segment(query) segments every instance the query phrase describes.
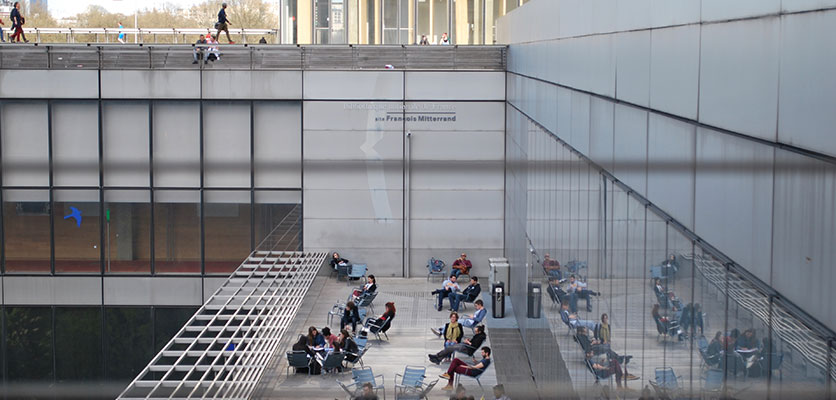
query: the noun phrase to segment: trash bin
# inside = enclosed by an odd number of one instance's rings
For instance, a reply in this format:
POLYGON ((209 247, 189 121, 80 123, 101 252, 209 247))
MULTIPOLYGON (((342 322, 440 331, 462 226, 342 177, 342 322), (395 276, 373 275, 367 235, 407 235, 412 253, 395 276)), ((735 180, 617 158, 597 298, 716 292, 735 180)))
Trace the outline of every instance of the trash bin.
POLYGON ((528 305, 527 314, 528 318, 539 319, 541 314, 541 303, 542 301, 541 284, 529 282, 528 285, 528 305))
POLYGON ((498 318, 496 319, 504 318, 505 312, 505 300, 504 302, 505 293, 504 282, 496 282, 492 287, 492 302, 493 318, 498 318))

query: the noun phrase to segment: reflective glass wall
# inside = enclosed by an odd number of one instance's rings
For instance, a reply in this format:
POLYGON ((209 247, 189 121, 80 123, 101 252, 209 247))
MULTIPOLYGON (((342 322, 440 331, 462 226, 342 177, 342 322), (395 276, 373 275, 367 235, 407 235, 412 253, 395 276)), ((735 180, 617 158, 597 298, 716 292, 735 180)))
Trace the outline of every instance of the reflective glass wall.
POLYGON ((0 262, 4 274, 133 274, 228 275, 286 217, 296 219, 298 223, 282 225, 291 230, 281 248, 301 250, 301 106, 300 102, 218 101, 75 101, 18 100, 0 102, 0 135, 2 155, 0 234, 0 262))
POLYGON ((573 391, 584 399, 598 396, 623 384, 638 396, 645 387, 655 396, 710 398, 832 398, 835 374, 833 341, 824 329, 736 264, 621 182, 601 170, 582 155, 509 104, 507 113, 506 254, 512 266, 510 289, 511 299, 538 384, 563 393, 573 391))

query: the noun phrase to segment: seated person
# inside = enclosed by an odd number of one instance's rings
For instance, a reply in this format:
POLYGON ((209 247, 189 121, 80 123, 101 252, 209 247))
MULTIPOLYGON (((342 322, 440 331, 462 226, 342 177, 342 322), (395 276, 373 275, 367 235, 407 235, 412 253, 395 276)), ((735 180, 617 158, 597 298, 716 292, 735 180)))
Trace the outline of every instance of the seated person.
POLYGON ((335 347, 334 344, 338 339, 337 335, 333 335, 331 332, 329 327, 323 327, 321 333, 322 331, 322 335, 325 340, 326 344, 327 347, 331 348, 335 347))
POLYGON ((575 336, 584 353, 591 351, 596 355, 601 354, 606 354, 610 358, 616 360, 621 364, 626 364, 633 358, 630 355, 622 356, 612 350, 609 344, 602 344, 599 340, 595 339, 590 340, 587 329, 583 327, 578 327, 575 336))
POLYGON ((558 280, 562 279, 562 273, 560 265, 558 261, 551 258, 549 253, 546 253, 542 264, 544 270, 549 278, 558 280))
POLYGON ((453 359, 446 373, 439 376, 444 379, 448 379, 448 384, 442 390, 453 390, 453 384, 455 373, 471 376, 476 376, 482 374, 487 369, 491 362, 490 356, 491 354, 491 349, 485 345, 481 350, 482 360, 474 365, 470 365, 458 358, 453 359))
POLYGON ((500 384, 498 384, 493 387, 493 392, 495 399, 496 400, 510 400, 510 399, 505 393, 504 385, 500 384))
POLYGON ((706 351, 706 355, 709 357, 713 357, 723 352, 724 339, 723 339, 721 331, 717 331, 714 337, 709 344, 706 351))
POLYGON ((597 357, 590 351, 585 353, 586 357, 586 362, 588 366, 599 378, 606 379, 614 373, 616 377, 616 384, 620 389, 622 386, 622 376, 629 380, 637 380, 639 377, 629 374, 624 373, 620 364, 617 360, 608 358, 606 354, 602 354, 597 357))
MULTIPOLYGON (((204 53, 206 48, 205 45, 207 43, 204 36, 200 35, 198 40, 197 40, 193 49, 193 64, 198 64, 199 60, 204 59, 204 53)), ((207 63, 209 61, 204 60, 204 63, 207 63)))
POLYGON ((682 330, 679 327, 678 321, 670 319, 666 316, 662 316, 660 313, 660 308, 659 304, 654 304, 652 307, 652 316, 654 320, 659 322, 662 326, 665 331, 670 336, 676 335, 680 341, 684 339, 682 330))
POLYGON ((751 328, 744 331, 744 333, 735 341, 735 351, 742 356, 747 369, 754 367, 754 362, 759 358, 760 349, 758 348, 759 342, 756 338, 754 329, 751 328))
MULTIPOLYGON (((312 374, 319 374, 320 372, 319 364, 315 360, 316 353, 308 347, 308 336, 301 334, 297 342, 292 345, 292 351, 303 351, 308 354, 309 358, 309 364, 308 368, 312 374)), ((297 372, 301 372, 303 369, 297 369, 297 372)), ((307 373, 309 371, 303 371, 307 373)))
POLYGON ((486 315, 486 311, 482 300, 480 298, 474 302, 474 306, 476 310, 473 315, 467 316, 467 315, 462 318, 462 325, 466 327, 471 328, 481 323, 486 315))
POLYGON ((698 303, 695 304, 689 303, 682 309, 681 317, 679 319, 681 327, 684 332, 692 335, 696 333, 696 328, 699 327, 700 335, 703 335, 703 315, 701 311, 701 305, 698 303))
POLYGON ((453 311, 458 311, 458 307, 461 301, 472 301, 476 299, 479 295, 481 291, 480 283, 479 285, 478 281, 478 277, 472 276, 470 280, 470 284, 460 293, 451 293, 449 296, 449 300, 453 311))
POLYGON ((376 283, 376 279, 374 275, 368 275, 367 281, 362 288, 355 289, 352 294, 352 298, 351 300, 355 301, 359 298, 371 293, 375 292, 377 287, 376 283))
POLYGON ((378 396, 374 392, 372 384, 369 382, 365 382, 362 386, 362 390, 361 394, 354 398, 354 400, 379 400, 378 396))
POLYGON ((669 257, 660 263, 662 267, 664 276, 671 276, 675 275, 678 271, 679 267, 675 254, 670 254, 669 257))
POLYGON ((323 335, 319 333, 315 327, 311 326, 308 330, 307 341, 307 345, 311 347, 319 347, 324 348, 326 344, 326 341, 323 335))
POLYGON ((591 320, 583 320, 579 319, 575 313, 570 313, 569 309, 569 305, 568 301, 561 303, 561 318, 564 323, 573 329, 577 329, 578 326, 582 326, 590 330, 595 330, 597 323, 591 320))
POLYGON ((577 313, 577 302, 578 298, 582 298, 586 300, 586 310, 591 313, 592 307, 590 301, 590 297, 599 295, 601 294, 587 289, 587 284, 576 279, 575 275, 573 273, 569 278, 569 283, 567 287, 567 292, 569 297, 570 309, 573 313, 577 313))
POLYGON ((438 336, 445 339, 444 347, 445 347, 460 343, 463 335, 463 330, 462 326, 458 321, 458 312, 450 312, 450 321, 443 327, 438 329, 438 330, 431 328, 431 331, 438 336))
POLYGON ((396 309, 393 302, 386 302, 385 305, 386 310, 380 317, 376 318, 368 318, 365 323, 364 328, 368 331, 372 333, 376 333, 381 330, 387 330, 383 329, 386 322, 394 318, 396 313, 396 309))
POLYGON ((608 314, 605 313, 601 315, 601 321, 598 327, 597 337, 601 344, 610 345, 610 326, 609 321, 608 314))
MULTIPOLYGON (((438 299, 437 304, 437 311, 441 311, 443 304, 443 299, 451 294, 456 293, 460 290, 460 287, 456 281, 458 276, 455 274, 451 274, 449 278, 442 283, 442 288, 435 290, 430 294, 437 295, 438 299)), ((452 303, 451 305, 451 311, 452 309, 452 303)))
POLYGON ((340 348, 344 350, 346 353, 345 359, 350 362, 354 362, 356 360, 359 353, 359 348, 358 346, 349 334, 347 330, 342 329, 338 337, 338 341, 340 348))
POLYGON ((347 325, 351 325, 352 332, 356 332, 356 327, 357 323, 361 321, 358 309, 355 303, 350 301, 351 302, 347 302, 340 323, 340 328, 345 329, 347 325))
POLYGON ((469 272, 472 267, 471 261, 467 259, 467 253, 462 253, 460 257, 453 263, 452 268, 452 273, 456 276, 463 274, 469 274, 469 272))
POLYGON ((486 338, 486 334, 484 333, 485 325, 480 325, 475 328, 475 333, 471 339, 465 339, 460 343, 454 344, 446 347, 437 353, 428 355, 430 361, 436 364, 440 364, 441 361, 451 356, 456 351, 472 355, 482 344, 486 338))
POLYGON ((349 260, 342 257, 340 255, 337 251, 332 254, 332 258, 330 261, 330 266, 335 270, 339 269, 336 267, 341 266, 347 266, 350 264, 349 260))
POLYGON ((211 45, 207 49, 208 56, 205 58, 209 61, 220 61, 220 53, 218 45, 219 43, 216 36, 207 34, 206 40, 208 45, 211 45))

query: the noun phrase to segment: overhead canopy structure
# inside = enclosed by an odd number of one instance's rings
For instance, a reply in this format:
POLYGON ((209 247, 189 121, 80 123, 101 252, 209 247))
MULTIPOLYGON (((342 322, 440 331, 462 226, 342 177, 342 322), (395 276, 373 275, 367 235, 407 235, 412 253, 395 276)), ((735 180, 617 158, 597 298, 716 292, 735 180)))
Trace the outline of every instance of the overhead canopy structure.
POLYGON ((244 399, 249 397, 278 346, 287 328, 292 321, 309 287, 326 258, 326 253, 255 250, 250 255, 120 395, 118 399, 160 399, 205 398, 244 399))

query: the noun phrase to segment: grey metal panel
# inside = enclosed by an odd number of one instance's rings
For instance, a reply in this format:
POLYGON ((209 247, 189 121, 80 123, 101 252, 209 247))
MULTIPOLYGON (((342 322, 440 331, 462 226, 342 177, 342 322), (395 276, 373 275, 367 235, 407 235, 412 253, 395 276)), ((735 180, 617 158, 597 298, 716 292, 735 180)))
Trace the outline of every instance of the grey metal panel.
POLYGON ((306 162, 319 160, 324 161, 332 161, 336 165, 342 160, 359 160, 378 161, 401 160, 403 155, 403 135, 401 131, 347 131, 333 130, 313 131, 305 129, 304 134, 304 157, 306 162))
POLYGON ((384 219, 321 219, 308 217, 307 212, 304 218, 304 242, 306 247, 321 248, 376 249, 402 249, 403 222, 400 218, 384 219))
POLYGON ((609 171, 613 172, 613 157, 614 153, 613 140, 613 120, 614 116, 613 103, 607 100, 596 98, 592 98, 591 103, 590 142, 588 155, 592 161, 609 171))
POLYGON ((411 225, 411 241, 414 247, 435 248, 447 248, 451 247, 470 248, 499 248, 503 246, 503 219, 479 219, 477 220, 412 220, 411 225))
POLYGON ((98 108, 95 102, 53 102, 52 109, 52 136, 53 174, 54 184, 62 186, 99 186, 98 133, 98 108))
POLYGON ((11 103, 5 102, 0 105, 0 118, 2 138, 2 164, 3 184, 9 186, 49 186, 49 149, 48 142, 49 138, 46 102, 22 103, 11 103))
POLYGON ((836 6, 836 0, 794 0, 790 1, 782 1, 781 6, 783 11, 787 12, 802 11, 813 10, 817 10, 836 6))
POLYGON ((94 70, 73 71, 61 70, 0 70, 0 97, 11 98, 85 98, 94 99, 98 97, 98 73, 94 70))
POLYGON ((449 132, 435 131, 419 131, 413 130, 409 140, 412 160, 430 160, 442 162, 447 161, 499 161, 504 160, 504 131, 500 130, 494 131, 453 131, 449 132))
POLYGON ((459 163, 441 162, 426 162, 412 161, 411 165, 410 184, 412 190, 434 189, 489 190, 503 190, 505 177, 504 175, 505 161, 492 161, 459 163), (451 169, 456 173, 450 173, 451 169))
MULTIPOLYGON (((305 189, 304 194, 304 213, 306 218, 327 219, 367 219, 398 217, 403 214, 403 194, 401 190, 383 190, 383 195, 387 202, 391 211, 388 215, 378 215, 381 211, 375 208, 370 190, 335 190, 321 189, 313 190, 305 189)), ((375 192, 376 196, 381 194, 375 192)))
POLYGON ((403 107, 401 102, 374 102, 360 101, 330 102, 304 101, 303 106, 303 125, 306 130, 350 130, 373 131, 387 130, 392 131, 402 131, 404 122, 386 118, 388 112, 400 113, 403 107))
POLYGON ((203 89, 203 97, 209 99, 302 99, 302 71, 256 71, 204 70, 202 77, 203 89))
POLYGON ((618 104, 615 107, 615 124, 614 147, 614 169, 616 177, 641 194, 647 194, 647 124, 648 112, 640 109, 624 105, 618 104))
MULTIPOLYGON (((654 30, 651 34, 651 67, 650 90, 650 106, 655 109, 693 119, 697 118, 699 53, 700 25, 691 25, 678 27, 654 30)), ((654 5, 669 2, 657 0, 654 5)), ((698 7, 699 3, 687 0, 688 3, 694 3, 698 7)), ((683 3, 679 0, 671 3, 683 3)))
POLYGON ((412 190, 410 204, 410 215, 413 220, 422 219, 503 219, 504 196, 501 190, 490 191, 486 190, 412 190))
POLYGON ((24 276, 4 276, 4 283, 5 288, 4 297, 5 305, 102 305, 101 286, 101 277, 95 277, 25 276, 24 276))
POLYGON ((327 161, 304 161, 304 189, 359 189, 363 188, 386 189, 400 189, 403 185, 403 172, 400 161, 374 162, 369 162, 361 160, 350 161, 346 160, 338 163, 327 161), (374 176, 374 180, 369 181, 369 176, 374 176), (379 179, 378 174, 382 174, 379 179))
POLYGON ((459 71, 429 72, 414 72, 410 71, 405 73, 406 100, 492 100, 503 101, 505 97, 505 72, 475 72, 459 71))
POLYGON ((780 18, 770 17, 724 23, 704 25, 702 29, 700 67, 699 114, 700 122, 771 141, 776 141, 776 110, 778 106, 778 90, 780 18))
POLYGON ((204 160, 204 185, 210 187, 250 187, 250 109, 249 104, 243 103, 208 102, 204 106, 203 142, 204 160))
POLYGON ((196 187, 200 185, 200 116, 198 103, 169 103, 159 102, 154 105, 153 134, 154 182, 156 186, 189 187, 196 187))
MULTIPOLYGON (((456 121, 433 121, 427 120, 407 121, 406 130, 443 131, 498 131, 504 129, 504 102, 407 102, 407 111, 417 113, 412 116, 454 116, 456 121), (449 114, 424 114, 425 111, 434 113, 443 112, 449 114)), ((399 130, 403 127, 399 125, 397 129, 399 130)))
POLYGON ((138 186, 147 187, 149 183, 149 170, 150 166, 149 155, 149 130, 148 105, 143 103, 111 102, 104 102, 102 115, 104 184, 108 186, 138 186))
POLYGON ((697 157, 695 207, 695 232, 765 282, 770 282, 772 234, 773 148, 751 141, 701 128, 697 132, 697 157))
POLYGON ((652 27, 656 27, 695 23, 700 21, 700 2, 691 0, 651 0, 651 21, 652 27))
POLYGON ((714 21, 722 21, 739 18, 754 17, 780 13, 782 0, 739 0, 731 2, 720 0, 701 0, 701 18, 703 22, 714 21))
POLYGON ((376 100, 380 99, 387 100, 404 99, 404 72, 400 71, 304 71, 304 98, 316 100, 321 99, 339 99, 376 100))
POLYGON ((212 297, 216 290, 222 286, 229 278, 223 278, 203 277, 203 300, 204 304, 210 297, 212 297))
POLYGON ((301 102, 255 102, 254 107, 254 162, 255 186, 259 188, 290 187, 301 187, 302 174, 301 170, 302 144, 301 117, 301 102))
POLYGON ((647 192, 649 200, 667 212, 690 229, 693 229, 694 187, 694 174, 695 154, 694 143, 695 129, 693 125, 666 117, 651 113, 649 122, 648 135, 648 187, 647 192))
POLYGON ((616 31, 622 31, 643 29, 651 26, 651 0, 617 0, 616 5, 617 10, 616 31))
POLYGON ((570 139, 572 128, 572 90, 558 87, 557 110, 556 110, 558 117, 558 129, 556 133, 559 137, 565 141, 570 139))
POLYGON ((833 139, 832 129, 836 124, 836 99, 833 95, 836 91, 836 78, 833 73, 836 68, 836 41, 820 39, 833 37, 836 33, 836 11, 829 11, 787 16, 782 17, 782 33, 780 79, 779 122, 778 141, 831 155, 836 157, 836 143, 833 139))
POLYGON ((144 71, 126 70, 102 70, 101 74, 102 98, 143 98, 166 99, 182 99, 187 98, 196 99, 200 97, 200 78, 199 71, 173 71, 151 70, 144 71))
POLYGON ((771 284, 781 293, 801 308, 832 329, 836 329, 836 309, 830 301, 836 281, 836 270, 832 265, 836 255, 836 233, 833 228, 836 217, 836 169, 830 164, 781 150, 776 150, 776 167, 774 189, 774 211, 772 247, 773 264, 771 284))
POLYGON ((589 154, 589 145, 590 141, 589 137, 590 125, 590 95, 578 92, 572 92, 571 124, 572 128, 569 143, 577 150, 583 154, 589 154))
POLYGON ((104 305, 134 305, 175 306, 199 305, 204 302, 201 296, 202 286, 202 278, 198 277, 104 277, 104 305))
POLYGON ((616 79, 617 85, 615 98, 647 107, 649 103, 650 94, 651 30, 631 32, 622 32, 615 35, 614 44, 616 55, 616 79))

